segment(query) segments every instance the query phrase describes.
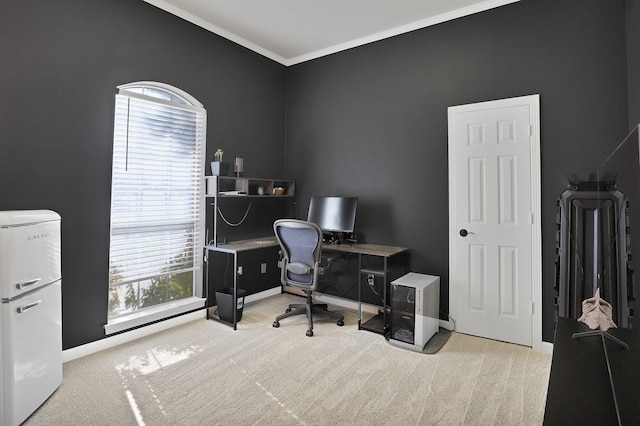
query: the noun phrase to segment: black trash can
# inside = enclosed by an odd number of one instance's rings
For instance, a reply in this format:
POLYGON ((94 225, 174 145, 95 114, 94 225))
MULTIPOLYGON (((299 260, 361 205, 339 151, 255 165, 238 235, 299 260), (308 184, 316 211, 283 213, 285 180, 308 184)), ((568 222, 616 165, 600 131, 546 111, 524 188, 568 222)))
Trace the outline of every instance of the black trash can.
POLYGON ((236 323, 241 320, 243 311, 245 290, 241 289, 236 289, 237 299, 235 304, 233 300, 233 287, 228 287, 215 292, 216 296, 218 315, 220 319, 226 322, 233 323, 233 310, 235 305, 237 310, 236 317, 236 323))

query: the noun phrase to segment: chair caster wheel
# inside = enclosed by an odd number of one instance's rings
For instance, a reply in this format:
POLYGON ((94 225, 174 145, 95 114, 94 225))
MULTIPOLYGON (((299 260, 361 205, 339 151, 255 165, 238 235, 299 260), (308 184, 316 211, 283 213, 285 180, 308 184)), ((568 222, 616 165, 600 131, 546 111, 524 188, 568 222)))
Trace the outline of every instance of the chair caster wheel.
POLYGON ((280 324, 278 321, 274 321, 272 325, 275 328, 279 328, 280 324))
POLYGON ((285 310, 285 313, 287 313, 291 312, 292 309, 288 308, 285 310))
POLYGON ((311 337, 313 336, 313 331, 311 330, 307 330, 306 335, 306 336, 311 337))
POLYGON ((342 326, 344 325, 344 321, 342 320, 338 320, 337 323, 338 326, 342 326))

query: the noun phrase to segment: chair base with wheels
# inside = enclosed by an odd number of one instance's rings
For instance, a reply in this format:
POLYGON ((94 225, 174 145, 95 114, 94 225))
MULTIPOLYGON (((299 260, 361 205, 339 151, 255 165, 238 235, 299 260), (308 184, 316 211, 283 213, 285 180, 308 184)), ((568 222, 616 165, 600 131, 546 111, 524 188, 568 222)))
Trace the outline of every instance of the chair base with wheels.
POLYGON ((312 292, 318 288, 318 276, 324 273, 324 268, 320 266, 322 242, 322 231, 315 223, 293 219, 281 219, 274 222, 273 226, 276 238, 281 248, 281 260, 277 263, 281 270, 281 283, 303 291, 307 298, 306 304, 291 304, 282 315, 278 316, 273 323, 273 327, 278 328, 282 319, 295 315, 306 314, 309 326, 306 335, 310 337, 313 336, 313 314, 329 315, 337 319, 338 326, 344 326, 344 317, 337 313, 328 311, 326 304, 313 305, 312 300, 312 292))
POLYGON ((312 320, 313 314, 317 314, 321 315, 330 316, 337 319, 337 326, 344 326, 344 316, 336 312, 328 311, 328 304, 313 304, 311 292, 307 292, 307 303, 303 304, 290 304, 285 313, 278 316, 273 323, 273 327, 278 328, 280 325, 280 320, 296 315, 306 314, 308 321, 308 325, 309 327, 305 335, 309 337, 313 336, 313 322, 312 320))

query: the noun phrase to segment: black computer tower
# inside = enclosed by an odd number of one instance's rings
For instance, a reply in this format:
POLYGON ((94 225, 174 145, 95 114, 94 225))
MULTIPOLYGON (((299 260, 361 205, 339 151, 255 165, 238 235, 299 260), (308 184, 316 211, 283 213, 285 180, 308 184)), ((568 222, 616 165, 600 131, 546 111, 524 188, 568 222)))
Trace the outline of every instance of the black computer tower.
POLYGON ((415 273, 409 273, 391 282, 390 298, 391 316, 391 334, 388 340, 390 344, 408 349, 421 352, 429 340, 439 329, 439 297, 440 277, 415 273))

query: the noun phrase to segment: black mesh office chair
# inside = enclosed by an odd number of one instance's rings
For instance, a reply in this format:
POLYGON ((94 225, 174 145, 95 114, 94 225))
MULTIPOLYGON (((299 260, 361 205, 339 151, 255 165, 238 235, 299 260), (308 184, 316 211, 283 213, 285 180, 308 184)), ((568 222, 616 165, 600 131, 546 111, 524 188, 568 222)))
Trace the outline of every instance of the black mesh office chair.
POLYGON ((337 319, 337 326, 344 326, 344 317, 336 312, 328 311, 326 304, 312 304, 312 293, 318 286, 318 275, 323 274, 320 265, 320 260, 322 244, 322 232, 318 226, 310 222, 292 219, 282 219, 276 221, 273 226, 275 234, 281 248, 282 259, 279 263, 281 270, 281 280, 282 284, 303 290, 308 298, 306 304, 290 304, 284 314, 278 316, 273 323, 273 327, 280 327, 279 321, 290 316, 302 314, 307 314, 309 328, 305 334, 309 337, 313 336, 313 327, 312 314, 328 315, 337 319))

